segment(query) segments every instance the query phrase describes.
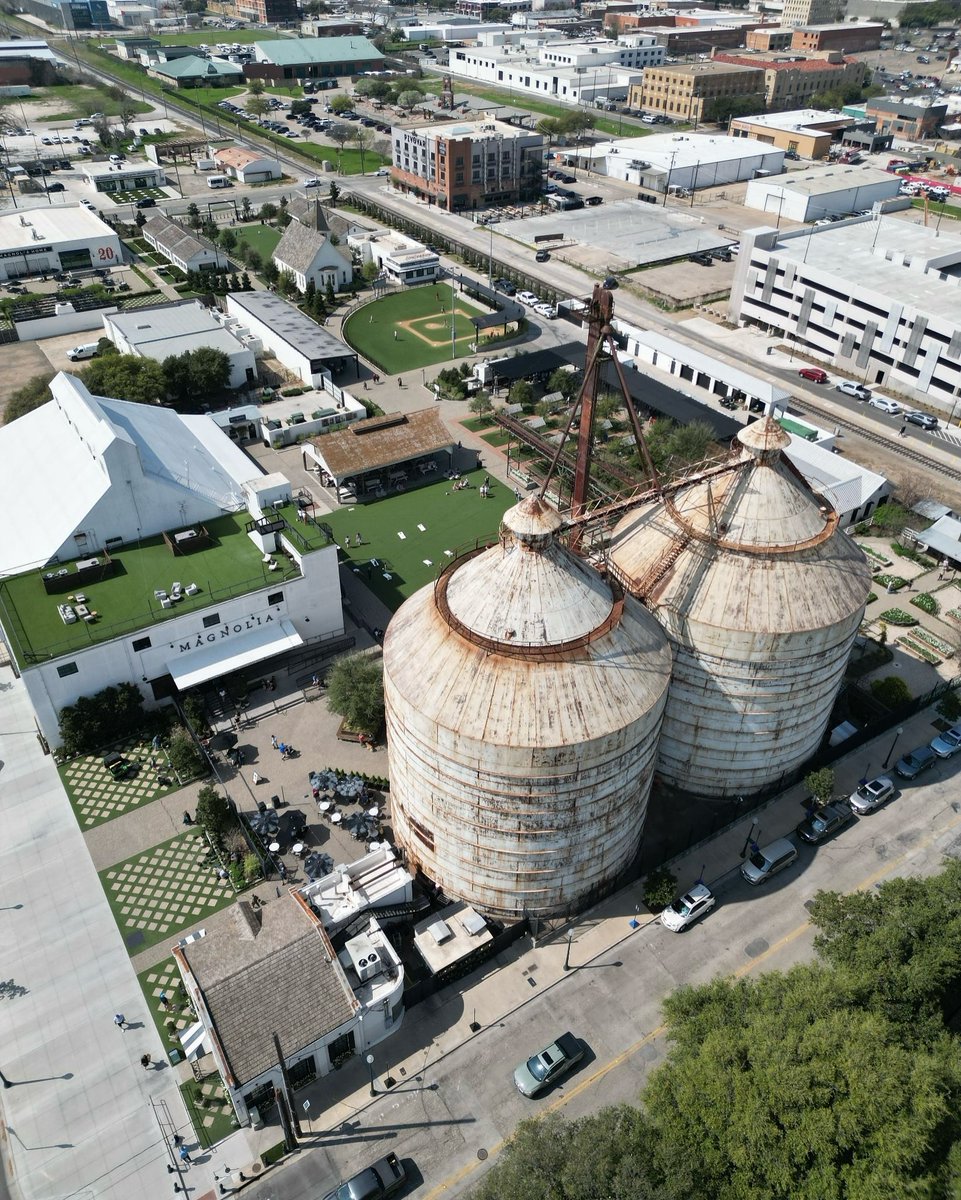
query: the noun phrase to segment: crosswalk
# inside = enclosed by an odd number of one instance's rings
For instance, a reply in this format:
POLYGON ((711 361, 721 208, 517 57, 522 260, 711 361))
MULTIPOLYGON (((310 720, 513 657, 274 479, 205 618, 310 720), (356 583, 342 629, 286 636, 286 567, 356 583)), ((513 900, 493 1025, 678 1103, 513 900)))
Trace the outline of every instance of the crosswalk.
POLYGON ((961 446, 961 430, 957 429, 950 429, 940 428, 936 431, 932 431, 933 436, 957 446, 961 446))

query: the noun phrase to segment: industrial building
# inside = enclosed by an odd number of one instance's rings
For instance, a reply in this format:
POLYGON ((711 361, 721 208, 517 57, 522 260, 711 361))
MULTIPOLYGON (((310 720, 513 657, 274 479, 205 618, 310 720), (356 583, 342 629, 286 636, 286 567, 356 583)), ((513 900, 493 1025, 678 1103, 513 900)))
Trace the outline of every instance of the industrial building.
POLYGON ((426 199, 449 211, 465 211, 487 204, 530 199, 540 195, 545 167, 543 134, 488 117, 479 121, 430 125, 412 128, 396 126, 390 131, 393 148, 392 184, 403 192, 426 199))
POLYGON ((226 294, 226 312, 241 322, 275 358, 306 385, 323 387, 325 379, 340 379, 346 371, 357 379, 358 370, 356 353, 299 309, 272 292, 252 291, 226 294))
POLYGON ((749 142, 724 135, 663 134, 639 138, 621 139, 578 148, 567 147, 562 152, 565 160, 617 179, 661 193, 680 188, 694 190, 749 180, 759 172, 780 173, 783 168, 784 154, 781 149, 755 141, 749 142))
POLYGON ((961 301, 957 281, 961 260, 961 237, 944 227, 937 229, 882 216, 858 218, 788 233, 767 227, 744 232, 729 307, 731 321, 759 326, 789 340, 813 356, 868 384, 885 386, 916 396, 948 412, 961 394, 961 301))
POLYGON ((560 542, 561 517, 534 495, 506 512, 497 545, 453 560, 434 585, 421 589, 395 612, 384 641, 384 676, 394 832, 411 865, 436 883, 446 895, 502 918, 567 914, 604 892, 633 858, 640 843, 671 663, 666 639, 651 615, 560 542))
POLYGON ((244 73, 247 78, 262 79, 272 84, 298 80, 331 79, 384 69, 384 56, 367 38, 360 36, 349 37, 282 38, 253 43, 254 60, 245 66, 244 73))
POLYGON ((197 300, 193 300, 103 316, 105 334, 121 352, 148 358, 161 362, 189 351, 205 348, 219 350, 227 356, 230 367, 229 387, 234 389, 255 383, 257 375, 255 354, 252 346, 238 339, 197 300))
POLYGON ((66 272, 119 265, 124 259, 118 234, 95 213, 80 204, 60 207, 32 208, 24 212, 8 212, 0 215, 0 282, 36 274, 60 271, 66 272))
POLYGON ((756 209, 780 220, 807 222, 830 216, 845 216, 860 212, 898 196, 901 182, 899 178, 883 170, 862 165, 818 164, 803 170, 754 180, 748 183, 744 204, 746 208, 756 209))
POLYGON ((844 20, 848 0, 784 0, 782 16, 784 25, 793 29, 799 26, 813 26, 836 23, 844 20))
POLYGON ((755 115, 732 119, 729 128, 730 136, 739 139, 752 139, 782 150, 794 152, 805 159, 819 159, 827 156, 833 143, 840 140, 845 131, 856 123, 853 118, 834 113, 810 109, 755 115))
POLYGON ((57 745, 60 709, 121 681, 137 685, 149 707, 197 684, 344 632, 336 548, 321 531, 298 521, 290 482, 280 475, 267 475, 206 415, 181 415, 167 408, 92 396, 79 379, 61 373, 49 384, 53 400, 0 429, 0 502, 9 513, 22 510, 24 495, 57 495, 57 503, 35 505, 31 521, 7 521, 0 536, 0 629, 35 709, 38 728, 51 745, 57 745))
POLYGON ((838 515, 783 457, 791 437, 769 417, 741 430, 727 473, 715 473, 628 513, 616 526, 610 549, 611 571, 627 590, 644 602, 662 626, 674 651, 671 682, 658 749, 657 772, 667 783, 695 794, 718 797, 747 794, 775 786, 803 764, 820 745, 859 628, 871 582, 871 571, 860 548, 841 529, 838 515))

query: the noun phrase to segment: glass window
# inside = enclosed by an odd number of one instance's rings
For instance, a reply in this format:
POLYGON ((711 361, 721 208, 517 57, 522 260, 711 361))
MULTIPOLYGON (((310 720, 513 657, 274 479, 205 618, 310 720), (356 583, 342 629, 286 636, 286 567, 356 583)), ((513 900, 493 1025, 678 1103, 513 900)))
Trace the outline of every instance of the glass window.
POLYGON ((207 615, 203 619, 203 628, 210 628, 220 624, 219 612, 207 615))
POLYGON ((72 662, 68 663, 64 663, 57 667, 58 676, 62 678, 78 673, 78 668, 76 662, 72 662))
POLYGON ((135 652, 140 652, 151 647, 151 640, 149 636, 136 639, 132 642, 132 650, 135 652))

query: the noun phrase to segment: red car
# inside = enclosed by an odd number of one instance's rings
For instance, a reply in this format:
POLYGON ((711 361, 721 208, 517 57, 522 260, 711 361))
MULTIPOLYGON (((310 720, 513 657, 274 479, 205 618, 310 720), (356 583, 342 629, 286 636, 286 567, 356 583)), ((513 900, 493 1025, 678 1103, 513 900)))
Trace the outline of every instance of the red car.
POLYGON ((809 380, 818 384, 824 384, 828 382, 828 375, 823 369, 814 367, 804 367, 799 370, 799 376, 809 380))

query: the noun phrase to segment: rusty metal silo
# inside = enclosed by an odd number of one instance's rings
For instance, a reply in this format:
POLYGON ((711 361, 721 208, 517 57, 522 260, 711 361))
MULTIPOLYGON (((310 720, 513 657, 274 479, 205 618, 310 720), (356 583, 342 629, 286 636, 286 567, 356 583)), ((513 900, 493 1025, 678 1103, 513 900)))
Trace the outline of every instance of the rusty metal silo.
POLYGON ((634 856, 640 843, 670 669, 670 651, 662 631, 644 608, 567 549, 558 539, 561 517, 538 497, 528 497, 504 515, 499 544, 454 561, 436 582, 408 599, 391 620, 383 646, 393 831, 414 865, 451 897, 468 901, 485 913, 505 918, 566 913, 603 893, 634 856))
POLYGON ((674 663, 656 770, 669 783, 696 794, 717 797, 757 792, 805 762, 821 742, 861 620, 870 587, 870 570, 861 549, 840 528, 836 511, 814 492, 782 453, 791 440, 769 417, 739 432, 739 449, 728 466, 635 511, 618 523, 610 546, 611 573, 657 617, 673 646, 674 663))

